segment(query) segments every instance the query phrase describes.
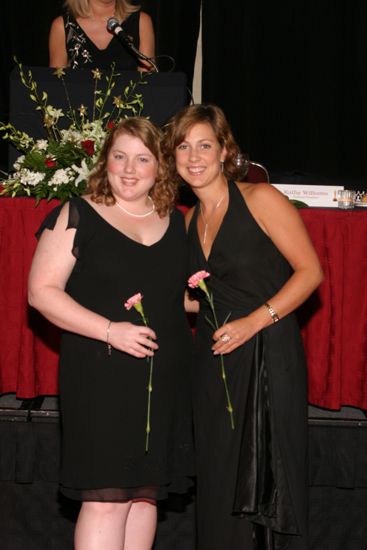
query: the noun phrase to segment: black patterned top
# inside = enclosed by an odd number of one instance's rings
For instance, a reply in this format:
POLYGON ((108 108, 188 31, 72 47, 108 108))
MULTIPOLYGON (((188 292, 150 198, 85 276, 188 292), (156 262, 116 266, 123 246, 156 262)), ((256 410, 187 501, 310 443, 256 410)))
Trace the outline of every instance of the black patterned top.
MULTIPOLYGON (((110 67, 111 63, 115 62, 117 68, 125 70, 137 70, 138 61, 133 53, 114 36, 105 49, 99 49, 83 30, 74 18, 69 12, 65 12, 63 16, 65 32, 67 54, 70 67, 74 69, 78 68, 105 67, 110 67)), ((133 13, 124 21, 123 25, 124 31, 128 34, 136 48, 139 48, 139 26, 140 12, 138 11, 133 13)))

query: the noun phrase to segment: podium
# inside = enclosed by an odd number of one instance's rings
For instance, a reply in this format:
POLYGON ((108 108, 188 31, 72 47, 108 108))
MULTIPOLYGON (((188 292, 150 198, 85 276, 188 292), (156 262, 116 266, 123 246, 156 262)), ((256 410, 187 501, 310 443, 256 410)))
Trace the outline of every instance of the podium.
MULTIPOLYGON (((113 105, 113 98, 124 94, 125 89, 131 82, 136 84, 136 93, 142 93, 144 107, 140 115, 149 117, 152 122, 159 126, 163 124, 173 115, 187 104, 186 74, 180 72, 164 73, 140 73, 136 71, 115 71, 119 73, 115 80, 115 86, 107 103, 107 110, 111 112, 113 105)), ((22 67, 26 76, 30 70, 37 85, 39 96, 44 90, 48 95, 48 104, 58 109, 62 109, 65 115, 69 108, 68 101, 64 86, 64 81, 72 108, 78 109, 82 104, 88 108, 87 117, 91 121, 96 81, 90 69, 65 69, 65 75, 62 80, 55 75, 55 69, 40 67, 22 67)), ((30 99, 30 92, 21 82, 18 67, 14 68, 10 77, 10 98, 9 119, 16 129, 23 131, 36 139, 47 138, 47 132, 43 125, 41 113, 35 109, 36 103, 30 99)), ((111 72, 107 70, 101 70, 102 78, 97 81, 97 88, 104 90, 106 86, 106 78, 111 72)), ((9 146, 9 170, 13 164, 19 153, 14 147, 9 146)), ((64 128, 70 126, 70 120, 65 116, 59 119, 59 127, 64 128)))

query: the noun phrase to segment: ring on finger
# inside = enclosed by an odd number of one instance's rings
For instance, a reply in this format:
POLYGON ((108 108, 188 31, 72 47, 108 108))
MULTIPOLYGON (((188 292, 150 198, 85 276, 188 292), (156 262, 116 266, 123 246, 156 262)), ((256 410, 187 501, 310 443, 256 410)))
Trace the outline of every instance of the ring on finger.
POLYGON ((230 336, 227 333, 223 334, 220 338, 220 339, 222 342, 227 343, 231 340, 231 336, 230 336))

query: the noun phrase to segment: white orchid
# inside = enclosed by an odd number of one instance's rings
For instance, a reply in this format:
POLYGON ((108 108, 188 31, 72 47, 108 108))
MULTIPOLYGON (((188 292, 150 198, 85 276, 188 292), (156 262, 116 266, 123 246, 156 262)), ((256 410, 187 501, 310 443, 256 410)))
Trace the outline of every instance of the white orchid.
POLYGON ((92 169, 89 168, 85 159, 83 159, 80 166, 78 166, 74 164, 72 166, 73 171, 78 174, 77 178, 75 179, 74 183, 77 187, 82 181, 87 181, 92 169))
POLYGON ((57 109, 50 105, 45 106, 45 119, 47 118, 48 121, 52 121, 53 126, 54 125, 58 123, 59 118, 64 116, 62 109, 57 109))
POLYGON ((35 142, 34 147, 35 150, 44 151, 42 150, 47 150, 48 146, 48 140, 44 139, 40 139, 35 142))

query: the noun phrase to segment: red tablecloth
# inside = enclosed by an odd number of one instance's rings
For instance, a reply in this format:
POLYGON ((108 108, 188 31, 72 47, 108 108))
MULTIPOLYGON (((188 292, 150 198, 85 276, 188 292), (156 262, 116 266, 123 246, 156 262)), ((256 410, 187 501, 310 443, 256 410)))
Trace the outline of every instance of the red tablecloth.
POLYGON ((0 393, 15 392, 19 397, 26 398, 42 395, 54 395, 58 393, 57 375, 59 331, 34 310, 27 306, 27 280, 32 257, 37 241, 34 235, 45 217, 59 202, 55 200, 49 202, 42 200, 36 208, 34 199, 22 198, 6 198, 0 197, 0 271, 1 275, 0 296, 0 393))
POLYGON ((332 409, 339 409, 343 404, 367 409, 367 210, 342 211, 335 209, 304 209, 300 212, 309 232, 322 264, 325 278, 323 283, 308 301, 300 308, 299 313, 307 358, 309 377, 309 401, 316 405, 332 409))
MULTIPOLYGON (((349 405, 367 409, 367 286, 366 282, 367 266, 367 210, 343 211, 335 209, 305 209, 300 211, 321 260, 326 279, 316 293, 300 308, 299 312, 309 369, 309 401, 313 404, 337 410, 342 405, 349 405)), ((34 234, 47 213, 54 207, 57 201, 48 202, 42 201, 36 208, 33 199, 17 199, 0 198, 0 266, 2 281, 0 288, 0 393, 16 392, 18 397, 27 398, 39 395, 54 395, 58 393, 57 370, 59 332, 34 311, 27 307, 26 292, 28 272, 36 242, 34 234)))

